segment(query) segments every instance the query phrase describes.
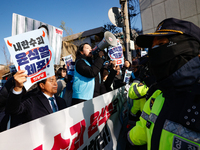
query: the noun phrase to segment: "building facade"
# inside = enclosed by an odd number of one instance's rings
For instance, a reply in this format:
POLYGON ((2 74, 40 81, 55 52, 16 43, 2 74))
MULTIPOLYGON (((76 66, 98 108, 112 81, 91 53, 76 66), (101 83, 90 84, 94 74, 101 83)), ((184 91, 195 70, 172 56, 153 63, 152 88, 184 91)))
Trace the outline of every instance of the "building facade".
POLYGON ((142 23, 143 33, 147 33, 154 32, 156 28, 157 25, 163 20, 167 18, 171 18, 171 17, 188 21, 192 22, 196 25, 200 27, 200 0, 139 0, 140 4, 141 18, 142 23))

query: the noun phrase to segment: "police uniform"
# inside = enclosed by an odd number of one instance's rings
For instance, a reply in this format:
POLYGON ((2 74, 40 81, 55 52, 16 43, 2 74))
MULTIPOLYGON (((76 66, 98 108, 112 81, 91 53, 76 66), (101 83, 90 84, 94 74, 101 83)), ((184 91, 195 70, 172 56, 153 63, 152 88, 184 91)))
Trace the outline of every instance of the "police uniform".
POLYGON ((150 33, 138 36, 136 40, 136 44, 141 47, 149 47, 149 64, 150 70, 157 80, 157 87, 163 92, 157 96, 154 102, 148 118, 146 124, 146 138, 148 150, 195 150, 200 149, 200 79, 200 60, 199 56, 200 44, 200 28, 190 22, 185 21, 173 18, 168 18, 161 22, 154 33, 150 33), (152 48, 153 38, 158 36, 162 37, 163 36, 168 38, 169 42, 152 48))
POLYGON ((160 90, 156 90, 150 98, 145 102, 140 118, 140 120, 136 122, 136 126, 133 127, 128 133, 127 137, 129 142, 133 145, 142 145, 147 144, 147 127, 146 127, 153 104, 156 98, 161 92, 160 90))
POLYGON ((133 101, 133 107, 132 105, 130 115, 135 116, 136 116, 137 112, 140 111, 142 112, 144 104, 145 104, 146 100, 146 98, 145 97, 147 92, 149 88, 144 84, 142 83, 138 80, 134 80, 129 89, 128 95, 133 101))

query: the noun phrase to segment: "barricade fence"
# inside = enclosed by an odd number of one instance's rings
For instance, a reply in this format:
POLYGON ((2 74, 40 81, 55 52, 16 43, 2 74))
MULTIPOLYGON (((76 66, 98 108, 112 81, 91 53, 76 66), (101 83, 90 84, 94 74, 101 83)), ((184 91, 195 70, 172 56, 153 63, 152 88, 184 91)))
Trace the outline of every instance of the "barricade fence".
POLYGON ((130 107, 130 100, 127 95, 125 87, 120 88, 112 91, 88 101, 78 104, 57 112, 32 121, 0 133, 0 149, 3 150, 11 149, 20 150, 58 150, 62 149, 71 150, 75 149, 82 150, 87 150, 91 149, 96 150, 110 150, 121 149, 118 147, 122 147, 124 141, 119 140, 119 135, 122 136, 120 133, 124 125, 123 124, 128 118, 128 114, 130 107))

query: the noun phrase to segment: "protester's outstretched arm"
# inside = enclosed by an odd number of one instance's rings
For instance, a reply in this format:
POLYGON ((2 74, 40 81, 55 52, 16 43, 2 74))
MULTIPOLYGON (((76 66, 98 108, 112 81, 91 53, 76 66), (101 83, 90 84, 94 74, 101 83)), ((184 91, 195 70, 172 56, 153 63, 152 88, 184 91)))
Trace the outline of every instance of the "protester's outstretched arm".
POLYGON ((106 88, 110 88, 110 87, 113 82, 115 76, 117 72, 115 69, 116 69, 116 60, 109 62, 111 63, 110 66, 111 66, 110 69, 111 67, 110 72, 104 84, 105 84, 106 88))

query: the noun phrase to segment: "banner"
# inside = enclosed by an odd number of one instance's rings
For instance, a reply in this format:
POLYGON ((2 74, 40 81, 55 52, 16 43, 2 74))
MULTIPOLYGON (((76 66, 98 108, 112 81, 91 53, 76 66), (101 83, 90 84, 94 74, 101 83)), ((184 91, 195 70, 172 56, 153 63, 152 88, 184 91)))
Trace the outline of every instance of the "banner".
POLYGON ((48 39, 44 28, 43 28, 31 31, 21 34, 6 38, 4 38, 6 44, 12 58, 15 66, 16 66, 17 70, 26 70, 26 74, 28 75, 27 80, 24 84, 24 86, 27 90, 34 84, 43 79, 45 79, 54 75, 55 75, 54 70, 54 65, 52 59, 52 49, 50 49, 50 47, 48 39))
POLYGON ((54 60, 54 64, 58 65, 60 64, 61 48, 62 44, 63 30, 55 27, 51 25, 35 20, 18 14, 13 13, 12 22, 12 36, 26 32, 31 31, 37 29, 38 29, 38 27, 42 25, 46 25, 48 27, 49 33, 49 41, 51 48, 52 46, 53 51, 52 53, 54 54, 52 59, 54 60))
POLYGON ((19 126, 8 130, 4 132, 0 133, 0 150, 12 150, 10 149, 18 150, 61 150, 59 149, 73 150, 77 149, 80 150, 87 150, 91 149, 96 150, 116 150, 119 144, 118 140, 120 132, 123 122, 128 116, 127 93, 124 87, 122 87, 93 99, 70 107, 63 110, 32 121, 28 123, 19 126))

